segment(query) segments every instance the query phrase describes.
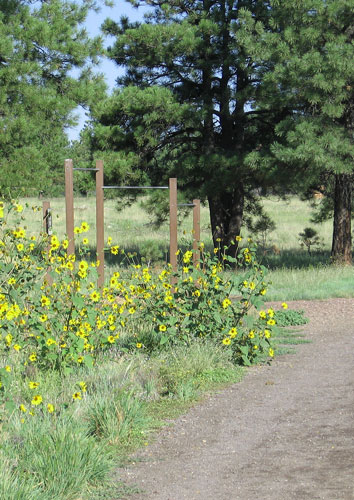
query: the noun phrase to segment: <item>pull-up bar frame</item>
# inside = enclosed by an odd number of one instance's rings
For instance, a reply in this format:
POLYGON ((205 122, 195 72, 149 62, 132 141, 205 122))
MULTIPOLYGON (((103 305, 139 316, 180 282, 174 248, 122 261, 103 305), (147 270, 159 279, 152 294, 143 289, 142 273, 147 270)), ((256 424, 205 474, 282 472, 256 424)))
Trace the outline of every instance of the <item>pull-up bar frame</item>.
MULTIPOLYGON (((169 186, 104 186, 104 178, 103 161, 100 160, 96 161, 96 168, 73 168, 73 162, 70 158, 65 161, 65 187, 66 209, 66 230, 69 243, 67 251, 68 255, 75 253, 74 232, 74 208, 73 185, 73 170, 88 171, 96 171, 96 250, 98 263, 98 287, 102 287, 104 283, 104 189, 169 189, 170 197, 170 262, 173 272, 177 272, 177 251, 178 247, 177 236, 177 210, 178 206, 193 206, 193 259, 195 266, 200 258, 198 247, 200 239, 200 200, 193 200, 193 203, 183 204, 178 205, 177 200, 177 178, 169 178, 169 186)), ((175 283, 174 277, 171 284, 175 283)))

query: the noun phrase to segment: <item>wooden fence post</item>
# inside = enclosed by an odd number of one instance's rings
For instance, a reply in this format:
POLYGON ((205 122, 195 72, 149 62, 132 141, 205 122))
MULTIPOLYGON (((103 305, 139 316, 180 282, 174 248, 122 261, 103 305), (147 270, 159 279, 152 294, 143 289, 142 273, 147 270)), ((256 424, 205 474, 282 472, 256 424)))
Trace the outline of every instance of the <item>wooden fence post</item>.
POLYGON ((43 231, 49 236, 53 235, 52 234, 52 217, 51 213, 50 202, 48 201, 43 201, 42 204, 43 212, 42 210, 43 216, 43 231))
POLYGON ((193 202, 193 258, 193 263, 195 268, 200 260, 200 252, 199 248, 200 242, 200 199, 194 199, 193 202))
MULTIPOLYGON (((177 272, 177 217, 177 178, 169 178, 169 190, 170 212, 170 262, 173 272, 177 272)), ((177 281, 173 278, 172 283, 174 283, 177 281)))
POLYGON ((70 159, 65 159, 65 192, 66 214, 66 231, 68 242, 67 255, 75 254, 74 228, 74 206, 73 183, 73 161, 70 159))
POLYGON ((96 236, 97 258, 99 262, 98 271, 98 287, 102 287, 104 283, 104 192, 103 188, 104 182, 104 169, 102 160, 98 160, 96 163, 96 229, 96 236))

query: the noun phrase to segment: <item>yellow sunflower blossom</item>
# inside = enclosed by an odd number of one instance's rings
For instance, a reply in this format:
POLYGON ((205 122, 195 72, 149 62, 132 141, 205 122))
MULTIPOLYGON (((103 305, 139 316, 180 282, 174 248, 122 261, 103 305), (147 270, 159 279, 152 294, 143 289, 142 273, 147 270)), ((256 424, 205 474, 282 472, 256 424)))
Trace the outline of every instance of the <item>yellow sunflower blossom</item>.
POLYGON ((35 395, 32 400, 31 403, 33 405, 37 406, 41 404, 43 400, 42 396, 40 395, 35 395))

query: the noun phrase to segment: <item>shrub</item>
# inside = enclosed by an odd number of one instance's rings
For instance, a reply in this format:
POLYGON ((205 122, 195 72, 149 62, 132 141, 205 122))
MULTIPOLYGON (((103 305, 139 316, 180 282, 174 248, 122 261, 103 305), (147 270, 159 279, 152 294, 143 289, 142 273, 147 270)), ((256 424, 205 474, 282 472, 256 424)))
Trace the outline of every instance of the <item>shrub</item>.
POLYGON ((317 231, 310 227, 306 227, 303 232, 299 233, 300 240, 300 244, 302 247, 306 247, 309 255, 311 255, 311 248, 320 248, 324 245, 323 244, 319 236, 318 235, 317 231))
MULTIPOLYGON (((0 314, 1 328, 0 351, 0 398, 10 411, 19 408, 24 420, 29 415, 51 413, 58 411, 39 389, 37 379, 40 373, 51 370, 66 374, 94 364, 98 354, 103 351, 123 352, 129 350, 141 349, 147 353, 176 345, 189 345, 193 342, 211 339, 226 349, 230 349, 235 363, 248 365, 258 360, 261 356, 274 354, 271 342, 272 328, 275 324, 274 313, 271 309, 254 314, 250 311, 261 307, 267 287, 265 280, 266 269, 255 260, 255 247, 243 248, 236 259, 224 254, 222 262, 218 261, 219 248, 210 253, 201 245, 201 261, 195 269, 192 264, 193 253, 189 250, 180 256, 181 261, 178 272, 174 273, 168 265, 158 274, 152 272, 150 268, 132 264, 124 279, 115 271, 103 289, 97 289, 97 262, 90 262, 86 256, 87 239, 83 238, 79 245, 77 257, 66 253, 68 245, 67 238, 61 241, 54 235, 47 239, 44 234, 39 240, 28 234, 22 223, 22 206, 13 202, 0 207, 1 231, 0 238, 0 314), (24 401, 20 401, 15 395, 14 374, 26 388, 24 401), (7 226, 7 216, 12 213, 17 216, 14 228, 7 226), (225 268, 236 263, 242 271, 225 274, 225 268), (233 299, 230 293, 237 293, 237 298, 233 299)), ((77 383, 66 404, 79 402, 86 390, 85 381, 77 383)), ((74 230, 79 235, 88 231, 88 224, 84 222, 74 230)), ((113 256, 122 251, 108 239, 108 246, 113 256)))
POLYGON ((271 330, 275 323, 271 310, 263 316, 249 315, 251 308, 259 308, 263 303, 266 287, 265 277, 266 269, 255 261, 255 248, 244 248, 236 259, 224 254, 223 264, 219 262, 216 255, 220 251, 216 248, 213 255, 205 251, 202 244, 201 249, 201 260, 198 267, 193 268, 191 251, 185 252, 181 257, 180 271, 174 274, 168 266, 156 277, 151 274, 149 269, 137 265, 129 280, 134 297, 130 305, 131 312, 135 314, 140 323, 148 326, 128 339, 131 348, 135 343, 137 348, 149 350, 160 349, 165 345, 190 344, 197 339, 212 338, 217 342, 231 349, 236 363, 247 364, 257 361, 261 355, 273 353, 271 346, 271 330), (225 267, 237 262, 238 266, 244 266, 244 272, 225 275, 225 267), (236 300, 230 298, 232 292, 239 295, 236 300))
POLYGON ((275 316, 276 322, 278 327, 290 326, 294 326, 306 324, 309 320, 304 315, 304 310, 293 310, 288 309, 275 312, 275 316))

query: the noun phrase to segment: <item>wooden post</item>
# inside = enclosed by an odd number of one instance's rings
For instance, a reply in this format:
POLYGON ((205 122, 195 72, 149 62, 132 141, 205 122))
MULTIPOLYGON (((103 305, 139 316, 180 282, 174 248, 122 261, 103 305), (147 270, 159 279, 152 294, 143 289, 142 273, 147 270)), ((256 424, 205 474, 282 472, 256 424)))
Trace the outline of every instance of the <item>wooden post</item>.
POLYGON ((198 262, 199 264, 200 258, 200 252, 199 248, 200 242, 200 199, 194 199, 193 202, 194 207, 193 208, 193 263, 195 268, 198 262))
POLYGON ((73 183, 73 161, 70 159, 65 159, 65 192, 66 214, 66 232, 69 244, 68 243, 67 254, 75 254, 74 228, 74 206, 73 183))
POLYGON ((43 230, 48 236, 52 235, 52 219, 50 206, 50 202, 48 201, 44 201, 42 202, 43 212, 43 230))
MULTIPOLYGON (((170 209, 170 262, 173 272, 177 272, 177 217, 177 178, 169 178, 169 187, 170 209)), ((174 283, 177 281, 173 278, 172 283, 174 283)))
MULTIPOLYGON (((50 240, 49 238, 52 234, 52 219, 50 206, 50 202, 48 201, 43 201, 42 205, 43 223, 43 232, 47 234, 48 238, 47 251, 47 255, 49 252, 50 246, 50 240)), ((53 281, 49 273, 51 269, 51 267, 49 266, 46 273, 45 277, 45 281, 50 285, 51 285, 53 281)))
POLYGON ((98 287, 102 287, 104 284, 104 193, 103 189, 104 181, 104 172, 103 161, 99 160, 96 163, 97 172, 96 173, 96 236, 97 258, 99 262, 98 271, 98 281, 97 283, 98 287))

